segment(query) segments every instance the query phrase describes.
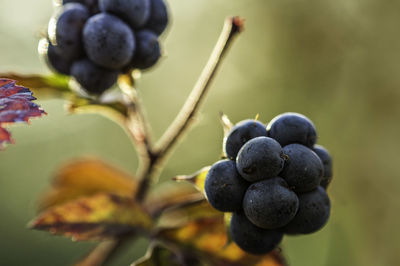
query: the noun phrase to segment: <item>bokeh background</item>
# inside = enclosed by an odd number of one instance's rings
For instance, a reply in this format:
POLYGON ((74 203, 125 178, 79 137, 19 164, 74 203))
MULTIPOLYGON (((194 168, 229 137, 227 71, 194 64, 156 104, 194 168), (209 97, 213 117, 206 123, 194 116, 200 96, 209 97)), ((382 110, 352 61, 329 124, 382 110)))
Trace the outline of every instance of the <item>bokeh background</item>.
MULTIPOLYGON (((319 142, 330 150, 334 158, 334 180, 329 190, 333 207, 329 224, 321 231, 313 235, 297 237, 285 237, 282 247, 291 265, 300 266, 370 265, 375 266, 400 265, 399 245, 400 237, 400 172, 399 168, 400 106, 400 1, 308 0, 251 0, 170 0, 169 4, 173 22, 162 38, 166 56, 153 70, 144 74, 138 84, 155 137, 159 137, 178 111, 208 58, 227 15, 240 15, 246 18, 246 30, 234 44, 222 66, 199 116, 197 125, 177 148, 162 175, 164 181, 177 174, 187 174, 216 161, 221 153, 222 133, 217 115, 222 110, 235 122, 260 114, 260 120, 267 122, 277 114, 288 111, 301 112, 313 120, 319 132, 319 142)), ((38 100, 49 115, 33 121, 31 125, 13 126, 11 130, 16 143, 0 153, 0 265, 68 265, 89 250, 95 243, 75 243, 66 238, 50 236, 46 233, 27 230, 26 225, 35 214, 36 199, 47 186, 57 166, 71 159, 89 154, 105 159, 128 171, 134 172, 137 166, 137 158, 127 136, 115 123, 96 115, 69 115, 63 110, 63 100, 38 100)), ((22 73, 49 73, 37 54, 37 43, 53 11, 51 0, 0 0, 0 72, 15 71, 22 73)), ((127 265, 145 252, 146 241, 142 240, 128 248, 112 265, 127 265)))

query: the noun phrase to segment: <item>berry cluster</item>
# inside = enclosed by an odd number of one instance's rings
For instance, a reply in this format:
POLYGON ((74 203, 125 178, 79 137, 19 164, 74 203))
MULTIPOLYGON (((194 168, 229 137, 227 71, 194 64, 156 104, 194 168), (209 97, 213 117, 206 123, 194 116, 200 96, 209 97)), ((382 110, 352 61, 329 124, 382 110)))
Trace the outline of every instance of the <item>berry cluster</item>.
POLYGON ((161 53, 158 37, 165 29, 168 23, 168 14, 164 0, 63 0, 59 2, 59 8, 50 21, 48 29, 48 38, 42 41, 40 45, 41 53, 45 55, 51 68, 62 74, 73 76, 88 93, 99 94, 114 85, 120 73, 133 69, 146 69, 154 65, 160 57, 161 53))
POLYGON ((231 130, 225 140, 224 145, 225 152, 228 159, 216 162, 210 169, 207 175, 205 183, 205 190, 208 200, 213 207, 224 212, 233 212, 230 225, 231 238, 245 251, 256 254, 264 254, 274 249, 281 241, 284 234, 307 234, 315 232, 322 228, 328 220, 330 212, 330 201, 325 190, 332 179, 332 164, 330 155, 325 148, 316 144, 317 135, 313 123, 305 116, 295 113, 284 113, 274 118, 267 126, 256 120, 245 120, 235 125, 231 130))

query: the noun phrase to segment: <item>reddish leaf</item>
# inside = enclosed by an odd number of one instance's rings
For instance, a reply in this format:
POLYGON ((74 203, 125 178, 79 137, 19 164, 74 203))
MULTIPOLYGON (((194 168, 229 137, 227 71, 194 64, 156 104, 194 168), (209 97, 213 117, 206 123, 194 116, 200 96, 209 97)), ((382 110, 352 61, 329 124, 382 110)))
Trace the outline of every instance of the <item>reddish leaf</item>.
POLYGON ((112 238, 134 232, 138 229, 141 230, 149 231, 152 225, 151 217, 137 204, 130 198, 109 194, 98 194, 90 197, 83 197, 65 204, 56 206, 48 209, 38 216, 35 220, 31 222, 31 227, 34 229, 49 231, 51 233, 71 237, 75 240, 96 240, 112 238))
POLYGON ((101 192, 110 193, 126 197, 133 197, 137 188, 137 182, 135 178, 129 174, 113 166, 98 159, 92 158, 86 158, 73 161, 60 168, 56 173, 55 177, 52 183, 52 187, 43 195, 39 203, 39 210, 43 210, 50 207, 65 203, 83 196, 90 196, 101 192))
POLYGON ((9 133, 2 127, 6 124, 14 123, 19 122, 28 122, 31 117, 38 117, 46 113, 36 104, 31 101, 37 99, 32 96, 32 92, 27 88, 21 86, 17 86, 14 80, 0 78, 0 149, 2 149, 5 143, 11 143, 12 141, 9 133))
POLYGON ((6 130, 0 126, 0 150, 2 147, 2 142, 6 142, 11 143, 14 141, 11 138, 11 134, 6 130))

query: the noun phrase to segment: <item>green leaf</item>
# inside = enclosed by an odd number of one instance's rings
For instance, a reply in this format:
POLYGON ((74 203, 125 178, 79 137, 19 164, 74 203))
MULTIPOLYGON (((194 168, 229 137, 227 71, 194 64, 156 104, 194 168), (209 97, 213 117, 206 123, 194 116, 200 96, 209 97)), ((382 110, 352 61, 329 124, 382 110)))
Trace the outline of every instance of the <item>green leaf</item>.
POLYGON ((100 240, 113 238, 139 231, 149 232, 152 226, 152 222, 151 218, 133 199, 116 195, 104 193, 100 193, 89 197, 82 197, 64 204, 53 207, 46 210, 30 223, 30 227, 34 229, 49 231, 51 233, 66 236, 78 241, 85 240, 100 240))
POLYGON ((97 99, 80 97, 76 95, 70 98, 70 100, 66 106, 68 111, 73 114, 99 114, 114 121, 118 122, 121 124, 125 122, 128 115, 128 110, 127 105, 124 101, 123 96, 119 91, 116 95, 111 95, 112 93, 102 95, 106 98, 97 99), (107 98, 108 95, 112 97, 107 98))
POLYGON ((35 74, 31 75, 25 75, 9 72, 11 73, 0 73, 0 77, 5 78, 16 80, 18 84, 30 88, 34 92, 36 96, 40 97, 59 97, 63 98, 72 93, 69 87, 69 76, 61 75, 58 74, 42 75, 35 74))

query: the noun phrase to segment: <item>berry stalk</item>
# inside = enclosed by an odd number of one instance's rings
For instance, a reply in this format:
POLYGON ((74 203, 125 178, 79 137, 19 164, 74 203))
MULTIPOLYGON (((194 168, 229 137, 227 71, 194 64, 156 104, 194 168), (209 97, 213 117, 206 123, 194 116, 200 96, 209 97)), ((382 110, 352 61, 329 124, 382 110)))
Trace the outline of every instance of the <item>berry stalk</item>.
POLYGON ((243 29, 244 20, 238 17, 228 17, 225 22, 223 29, 211 55, 192 91, 188 97, 184 105, 173 122, 171 124, 154 148, 154 152, 148 154, 147 163, 146 167, 141 172, 139 176, 140 182, 136 199, 141 202, 145 196, 152 179, 156 175, 156 170, 161 168, 161 164, 165 162, 169 154, 177 142, 190 127, 193 119, 196 115, 205 97, 227 51, 235 38, 243 29))

